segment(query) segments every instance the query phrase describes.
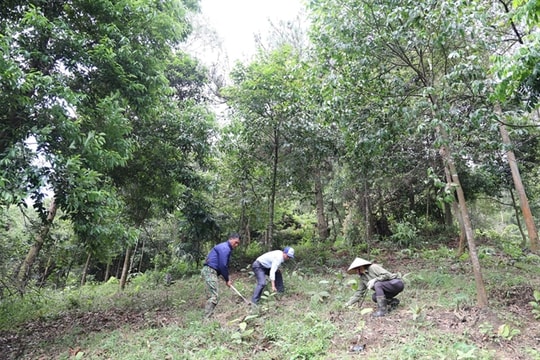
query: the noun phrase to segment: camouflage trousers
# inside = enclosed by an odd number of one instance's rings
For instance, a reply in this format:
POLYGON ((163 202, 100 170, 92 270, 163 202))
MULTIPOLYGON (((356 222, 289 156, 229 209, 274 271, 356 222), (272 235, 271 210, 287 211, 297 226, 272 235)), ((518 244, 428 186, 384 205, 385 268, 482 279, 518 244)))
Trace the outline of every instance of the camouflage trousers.
POLYGON ((216 270, 215 270, 208 266, 203 266, 201 271, 201 275, 205 282, 206 288, 207 304, 211 303, 215 306, 219 302, 218 293, 218 276, 216 270))

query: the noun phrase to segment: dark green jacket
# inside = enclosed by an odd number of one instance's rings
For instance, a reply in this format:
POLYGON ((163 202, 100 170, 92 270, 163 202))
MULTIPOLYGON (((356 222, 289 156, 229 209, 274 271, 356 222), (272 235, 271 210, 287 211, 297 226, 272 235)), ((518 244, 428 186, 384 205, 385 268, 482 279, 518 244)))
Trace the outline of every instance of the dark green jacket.
POLYGON ((360 279, 359 289, 355 292, 346 304, 346 306, 352 305, 361 300, 364 296, 367 289, 367 283, 372 279, 377 279, 377 281, 383 281, 401 278, 401 275, 398 273, 391 273, 385 269, 381 266, 376 264, 371 264, 367 269, 366 273, 359 275, 360 279))

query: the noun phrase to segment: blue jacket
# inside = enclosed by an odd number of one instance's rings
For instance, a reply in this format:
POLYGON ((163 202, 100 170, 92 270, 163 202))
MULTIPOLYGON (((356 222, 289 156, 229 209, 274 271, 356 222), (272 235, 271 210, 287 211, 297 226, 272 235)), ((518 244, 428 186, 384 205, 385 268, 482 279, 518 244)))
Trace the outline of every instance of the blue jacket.
POLYGON ((208 254, 206 258, 205 265, 210 267, 217 271, 218 276, 220 275, 224 278, 225 282, 229 282, 229 273, 228 269, 230 257, 232 252, 233 248, 230 244, 229 241, 225 241, 213 247, 213 248, 208 254))

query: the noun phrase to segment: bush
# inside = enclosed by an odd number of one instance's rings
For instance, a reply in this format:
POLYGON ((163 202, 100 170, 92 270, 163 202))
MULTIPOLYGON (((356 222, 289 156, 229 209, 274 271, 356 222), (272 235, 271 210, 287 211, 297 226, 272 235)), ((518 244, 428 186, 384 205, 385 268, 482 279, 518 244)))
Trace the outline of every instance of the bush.
POLYGON ((414 244, 415 240, 417 240, 419 231, 415 225, 408 221, 405 221, 396 223, 392 227, 392 231, 393 235, 391 237, 399 246, 403 247, 407 247, 414 244))

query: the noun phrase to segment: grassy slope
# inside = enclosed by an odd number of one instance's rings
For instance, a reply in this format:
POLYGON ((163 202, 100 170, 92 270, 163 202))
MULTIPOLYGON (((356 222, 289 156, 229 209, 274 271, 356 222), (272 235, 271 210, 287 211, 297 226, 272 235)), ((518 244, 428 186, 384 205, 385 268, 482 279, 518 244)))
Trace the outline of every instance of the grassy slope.
MULTIPOLYGON (((231 289, 221 286, 221 300, 214 318, 208 322, 201 319, 205 299, 203 283, 198 276, 177 280, 171 287, 163 287, 143 278, 133 282, 126 292, 119 294, 114 283, 39 297, 24 313, 33 318, 8 329, 4 321, 0 335, 1 358, 15 359, 350 359, 360 357, 373 359, 540 359, 540 327, 532 312, 533 290, 540 290, 540 275, 539 258, 531 255, 513 259, 496 252, 483 257, 481 261, 490 303, 489 309, 476 308, 474 279, 468 262, 459 260, 446 248, 413 252, 387 252, 374 259, 388 269, 406 274, 406 289, 400 296, 400 308, 383 318, 371 318, 369 311, 374 305, 368 297, 361 308, 343 309, 341 305, 353 292, 349 283, 353 276, 344 276, 344 271, 354 256, 338 252, 330 258, 319 257, 314 250, 297 247, 297 261, 287 263, 283 270, 287 291, 278 298, 273 296, 263 301, 258 313, 254 313, 231 289), (349 350, 355 345, 366 345, 360 355, 349 350), (317 265, 302 259, 317 256, 317 265)), ((236 288, 249 299, 255 282, 246 271, 233 274, 236 288)), ((22 321, 13 308, 4 303, 2 318, 11 314, 13 322, 22 321)))

